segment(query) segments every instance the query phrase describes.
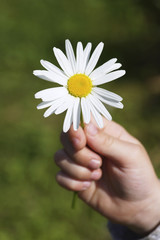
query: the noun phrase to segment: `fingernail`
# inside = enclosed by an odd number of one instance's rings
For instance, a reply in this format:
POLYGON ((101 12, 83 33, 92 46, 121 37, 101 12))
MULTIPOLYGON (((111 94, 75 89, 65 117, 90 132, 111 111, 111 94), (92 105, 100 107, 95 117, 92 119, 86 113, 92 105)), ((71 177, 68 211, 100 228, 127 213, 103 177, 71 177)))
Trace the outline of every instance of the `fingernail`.
POLYGON ((89 186, 90 188, 91 182, 87 181, 85 182, 83 182, 83 186, 82 190, 84 190, 88 188, 89 186))
POLYGON ((100 161, 95 159, 92 159, 89 164, 89 167, 93 169, 96 169, 100 167, 100 161))
POLYGON ((101 172, 99 171, 96 171, 92 172, 92 176, 91 174, 92 179, 96 180, 97 178, 98 180, 101 174, 101 172))
POLYGON ((87 134, 92 135, 90 136, 95 136, 98 132, 98 130, 96 126, 94 125, 92 124, 94 123, 89 123, 87 126, 87 134))

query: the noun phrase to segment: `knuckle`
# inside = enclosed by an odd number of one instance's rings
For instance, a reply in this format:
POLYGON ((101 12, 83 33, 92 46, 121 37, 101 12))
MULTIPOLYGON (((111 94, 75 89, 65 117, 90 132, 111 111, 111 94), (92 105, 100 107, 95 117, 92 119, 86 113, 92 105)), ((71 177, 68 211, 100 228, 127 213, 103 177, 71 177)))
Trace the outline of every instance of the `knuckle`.
POLYGON ((61 150, 58 150, 54 155, 54 159, 56 163, 60 158, 61 160, 62 156, 64 153, 63 149, 62 148, 61 150))
POLYGON ((134 151, 134 158, 137 158, 141 157, 142 153, 143 153, 143 149, 141 145, 136 145, 134 151))
POLYGON ((57 182, 60 184, 61 178, 61 172, 58 172, 55 177, 57 182))
POLYGON ((68 187, 72 190, 77 190, 78 186, 78 183, 74 181, 70 181, 70 183, 68 187))
POLYGON ((55 160, 55 163, 59 157, 59 151, 56 151, 58 152, 54 153, 53 159, 55 160))
POLYGON ((114 138, 112 136, 108 135, 106 135, 104 139, 104 146, 108 147, 108 148, 112 146, 114 142, 114 138))
POLYGON ((57 173, 56 178, 57 183, 64 188, 71 191, 81 191, 83 187, 83 183, 77 180, 73 180, 70 176, 65 174, 61 171, 57 173))
POLYGON ((83 156, 84 158, 83 154, 83 150, 79 150, 79 151, 74 152, 73 157, 75 162, 80 164, 83 163, 83 156))
POLYGON ((89 172, 84 169, 80 168, 78 174, 78 178, 81 180, 85 180, 89 178, 90 176, 90 174, 88 173, 89 172))
POLYGON ((78 181, 71 181, 70 185, 69 189, 70 187, 70 190, 75 191, 81 191, 83 188, 83 183, 82 183, 78 181))
POLYGON ((55 159, 55 164, 59 167, 60 167, 60 163, 59 165, 60 161, 59 159, 55 159))
POLYGON ((68 179, 68 177, 62 173, 62 171, 61 171, 59 172, 58 172, 56 176, 56 180, 60 186, 66 189, 71 190, 72 190, 72 181, 68 179))

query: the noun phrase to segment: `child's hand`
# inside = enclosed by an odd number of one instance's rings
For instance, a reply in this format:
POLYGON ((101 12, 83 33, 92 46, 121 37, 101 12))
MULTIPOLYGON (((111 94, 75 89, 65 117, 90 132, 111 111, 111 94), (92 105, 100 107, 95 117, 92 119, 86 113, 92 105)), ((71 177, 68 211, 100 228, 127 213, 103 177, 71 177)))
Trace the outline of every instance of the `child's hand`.
POLYGON ((55 156, 55 161, 61 170, 57 175, 57 180, 60 185, 70 190, 77 191, 80 198, 99 212, 112 221, 125 225, 137 232, 142 233, 151 231, 160 221, 160 183, 156 176, 147 153, 141 143, 133 137, 124 129, 118 124, 104 120, 104 128, 102 129, 97 128, 93 122, 85 126, 84 131, 80 126, 77 132, 72 129, 71 128, 67 134, 62 133, 61 139, 64 149, 57 152, 55 156))

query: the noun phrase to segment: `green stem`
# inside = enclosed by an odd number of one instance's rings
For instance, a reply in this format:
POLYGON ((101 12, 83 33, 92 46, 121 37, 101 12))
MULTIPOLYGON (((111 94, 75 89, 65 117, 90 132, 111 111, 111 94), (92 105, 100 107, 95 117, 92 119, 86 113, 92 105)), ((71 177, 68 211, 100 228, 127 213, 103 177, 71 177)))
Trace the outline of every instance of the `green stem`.
MULTIPOLYGON (((75 209, 77 196, 77 192, 74 191, 73 194, 71 208, 74 209, 75 209)), ((81 111, 81 127, 84 128, 84 123, 82 113, 81 111)))
POLYGON ((80 115, 81 122, 81 126, 84 130, 84 124, 82 112, 81 113, 81 117, 80 115))

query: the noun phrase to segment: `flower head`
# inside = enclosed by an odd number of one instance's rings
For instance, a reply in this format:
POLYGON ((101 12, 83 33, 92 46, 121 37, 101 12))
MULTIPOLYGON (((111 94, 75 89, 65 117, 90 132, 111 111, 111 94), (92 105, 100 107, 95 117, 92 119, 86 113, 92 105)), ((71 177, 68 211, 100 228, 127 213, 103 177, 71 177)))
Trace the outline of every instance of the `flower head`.
POLYGON ((103 103, 117 108, 123 108, 122 99, 119 95, 98 87, 100 85, 114 80, 124 75, 126 71, 122 70, 116 70, 121 67, 121 63, 116 63, 117 59, 115 58, 108 61, 99 67, 94 69, 102 52, 104 44, 101 41, 95 49, 90 58, 91 47, 93 46, 89 42, 84 49, 81 42, 77 42, 76 54, 76 58, 72 46, 69 40, 65 40, 66 55, 59 49, 54 47, 53 50, 56 58, 61 68, 61 69, 49 62, 41 59, 41 65, 47 70, 36 70, 32 73, 38 77, 51 82, 57 83, 62 86, 47 89, 40 91, 35 94, 35 98, 41 98, 42 102, 36 108, 41 109, 49 107, 44 113, 44 117, 47 117, 54 113, 59 114, 67 110, 63 126, 63 131, 67 132, 73 123, 74 130, 78 129, 80 122, 80 114, 82 110, 83 122, 89 123, 92 114, 99 127, 103 128, 103 122, 102 115, 109 120, 113 119, 110 114, 103 104, 103 103))

